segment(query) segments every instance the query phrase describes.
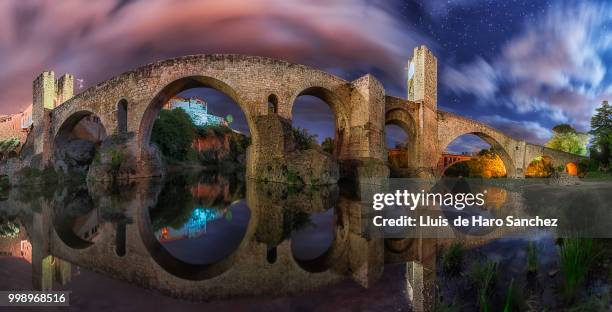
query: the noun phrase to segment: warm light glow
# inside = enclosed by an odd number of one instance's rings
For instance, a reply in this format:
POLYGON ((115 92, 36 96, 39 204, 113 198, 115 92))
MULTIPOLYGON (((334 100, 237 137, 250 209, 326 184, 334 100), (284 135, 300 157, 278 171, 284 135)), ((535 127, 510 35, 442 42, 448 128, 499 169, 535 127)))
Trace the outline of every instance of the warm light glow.
POLYGON ((578 175, 578 168, 575 163, 569 162, 571 163, 566 164, 566 171, 569 175, 576 176, 578 175))

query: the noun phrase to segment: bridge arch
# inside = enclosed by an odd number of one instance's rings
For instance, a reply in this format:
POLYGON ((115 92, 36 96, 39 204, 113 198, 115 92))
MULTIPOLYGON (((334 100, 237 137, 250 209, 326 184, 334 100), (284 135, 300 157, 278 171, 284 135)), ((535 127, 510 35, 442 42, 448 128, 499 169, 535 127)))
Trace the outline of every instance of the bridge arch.
POLYGON ((392 147, 387 146, 388 158, 388 162, 392 176, 405 176, 404 170, 411 170, 416 167, 415 163, 417 150, 416 145, 417 147, 416 123, 411 113, 407 110, 401 107, 397 107, 389 110, 385 113, 385 140, 388 140, 390 133, 389 125, 394 125, 402 129, 406 136, 406 140, 400 149, 396 149, 392 147))
POLYGON ((144 150, 148 147, 150 143, 152 129, 156 118, 163 107, 172 97, 183 91, 194 88, 211 88, 224 94, 233 100, 240 108, 246 116, 248 125, 254 140, 257 132, 253 130, 252 122, 248 108, 245 103, 240 97, 234 87, 219 79, 210 76, 200 75, 179 78, 171 82, 155 92, 155 95, 148 104, 140 121, 139 132, 139 144, 144 150))
POLYGON ((348 127, 349 113, 346 108, 347 104, 342 101, 338 95, 327 87, 315 84, 314 85, 303 87, 293 94, 289 102, 289 116, 292 121, 295 113, 294 108, 299 97, 304 96, 312 96, 322 101, 328 105, 333 115, 334 123, 334 156, 338 157, 344 153, 342 149, 346 144, 342 143, 348 139, 348 127))
MULTIPOLYGON (((499 156, 503 163, 505 168, 507 177, 511 177, 515 176, 516 169, 514 163, 514 162, 506 148, 497 140, 494 137, 487 133, 478 131, 468 132, 463 133, 461 132, 455 133, 451 140, 443 145, 440 146, 441 150, 445 151, 448 146, 454 141, 460 137, 467 134, 475 135, 476 136, 491 146, 496 155, 499 156)), ((440 153, 441 156, 444 153, 440 153)))
POLYGON ((92 163, 97 148, 106 137, 108 129, 101 117, 89 110, 80 110, 68 116, 59 127, 53 139, 52 148, 52 159, 54 166, 65 171, 71 170, 75 170, 87 172, 88 167, 92 163))

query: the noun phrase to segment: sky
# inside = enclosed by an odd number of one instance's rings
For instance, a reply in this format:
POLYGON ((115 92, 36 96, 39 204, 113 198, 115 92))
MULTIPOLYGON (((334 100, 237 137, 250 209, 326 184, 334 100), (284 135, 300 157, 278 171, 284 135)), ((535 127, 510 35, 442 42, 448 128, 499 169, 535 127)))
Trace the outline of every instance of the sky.
MULTIPOLYGON (((605 1, 541 1, 527 0, 505 1, 447 0, 416 1, 326 0, 223 0, 143 0, 89 1, 85 0, 37 1, 4 0, 0 5, 0 113, 17 113, 31 103, 31 83, 42 70, 54 70, 58 75, 67 72, 74 74, 79 80, 77 92, 124 72, 157 60, 190 54, 235 53, 272 57, 319 68, 351 81, 369 72, 384 84, 388 94, 406 97, 406 64, 415 46, 426 44, 438 58, 438 107, 487 123, 519 139, 542 144, 552 135, 550 128, 559 123, 568 123, 581 131, 588 131, 591 114, 603 99, 612 99, 612 4, 605 1)), ((304 99, 295 109, 294 124, 307 128, 321 139, 333 133, 333 121, 325 104, 311 99, 304 99)), ((213 112, 240 114, 237 108, 229 109, 222 97, 204 93, 209 98, 213 112)), ((451 145, 450 151, 479 149, 479 142, 466 136, 451 145)), ((401 132, 389 131, 387 144, 403 140, 401 132)))

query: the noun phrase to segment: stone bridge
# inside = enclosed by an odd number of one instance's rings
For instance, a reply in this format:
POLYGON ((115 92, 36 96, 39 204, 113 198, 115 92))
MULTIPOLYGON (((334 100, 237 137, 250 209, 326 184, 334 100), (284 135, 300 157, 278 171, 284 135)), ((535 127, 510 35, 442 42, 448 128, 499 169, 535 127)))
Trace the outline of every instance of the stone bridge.
MULTIPOLYGON (((206 87, 216 89, 231 98, 244 111, 253 142, 247 152, 247 176, 264 180, 285 181, 290 170, 299 170, 304 157, 297 155, 291 140, 291 123, 294 101, 299 95, 311 95, 319 98, 329 105, 335 117, 335 140, 334 159, 338 160, 340 177, 361 180, 388 176, 387 153, 384 144, 385 124, 397 124, 408 133, 411 175, 419 177, 436 176, 436 164, 448 144, 461 135, 471 133, 480 137, 494 147, 504 161, 509 177, 522 177, 526 167, 534 157, 546 155, 551 156, 556 165, 579 161, 582 157, 530 144, 513 138, 485 124, 437 109, 437 60, 425 46, 414 48, 414 54, 409 64, 408 99, 387 96, 381 83, 369 74, 351 82, 310 67, 262 57, 235 55, 198 55, 181 57, 150 64, 119 75, 73 96, 73 76, 65 75, 56 80, 53 72, 43 72, 33 83, 33 128, 24 148, 31 153, 30 163, 35 166, 58 165, 58 155, 62 154, 76 124, 86 116, 95 116, 107 135, 124 138, 120 149, 130 166, 125 172, 126 177, 143 177, 160 175, 163 171, 159 151, 150 142, 153 124, 164 103, 180 92, 193 87, 206 87)), ((323 174, 331 167, 320 165, 324 160, 310 164, 306 171, 323 174)), ((333 181, 333 177, 326 177, 323 182, 333 181)))

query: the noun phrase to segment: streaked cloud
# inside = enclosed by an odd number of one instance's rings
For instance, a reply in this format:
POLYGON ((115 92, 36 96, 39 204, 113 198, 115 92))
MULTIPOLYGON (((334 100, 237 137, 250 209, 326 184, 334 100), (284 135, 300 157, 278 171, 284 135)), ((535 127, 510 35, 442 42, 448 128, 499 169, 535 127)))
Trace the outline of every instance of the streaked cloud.
POLYGON ((314 1, 254 0, 250 1, 230 0, 221 1, 205 0, 185 0, 180 2, 167 0, 113 1, 90 1, 82 0, 30 2, 15 0, 0 3, 0 77, 0 111, 6 113, 19 111, 31 101, 31 81, 43 70, 52 69, 59 73, 70 72, 85 81, 85 85, 89 86, 136 67, 156 60, 183 55, 205 53, 235 53, 267 56, 327 69, 351 79, 366 72, 375 72, 388 88, 403 89, 404 79, 403 69, 413 47, 419 44, 432 44, 429 39, 407 26, 391 7, 365 0, 347 1, 342 0, 314 1))
POLYGON ((536 114, 538 118, 556 123, 567 122, 574 124, 579 130, 587 130, 592 111, 603 99, 611 98, 612 74, 609 66, 612 62, 612 7, 609 3, 579 2, 566 2, 552 6, 538 22, 525 24, 523 29, 506 43, 497 57, 487 61, 477 56, 473 62, 449 68, 443 74, 443 82, 448 89, 458 94, 472 94, 477 98, 479 104, 487 106, 503 106, 508 107, 522 114, 536 114))

